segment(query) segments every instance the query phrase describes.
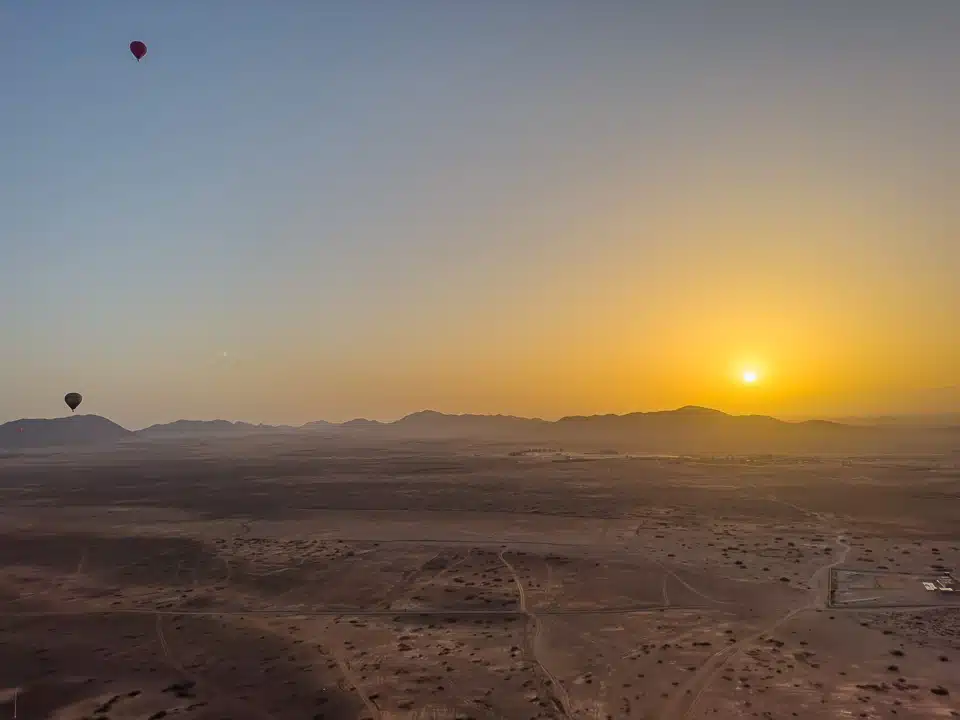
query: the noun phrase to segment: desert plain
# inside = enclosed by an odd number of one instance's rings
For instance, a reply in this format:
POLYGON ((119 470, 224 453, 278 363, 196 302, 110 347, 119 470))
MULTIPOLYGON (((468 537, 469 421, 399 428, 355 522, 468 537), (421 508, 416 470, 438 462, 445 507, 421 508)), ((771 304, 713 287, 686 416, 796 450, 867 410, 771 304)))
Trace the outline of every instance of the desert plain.
POLYGON ((960 564, 960 456, 667 456, 571 453, 558 449, 459 441, 373 443, 341 439, 254 437, 123 443, 111 448, 11 453, 0 460, 0 717, 20 720, 286 718, 338 720, 421 718, 490 720, 532 718, 704 720, 708 718, 874 718, 923 719, 960 717, 960 593, 925 590, 922 584, 953 573, 960 564))

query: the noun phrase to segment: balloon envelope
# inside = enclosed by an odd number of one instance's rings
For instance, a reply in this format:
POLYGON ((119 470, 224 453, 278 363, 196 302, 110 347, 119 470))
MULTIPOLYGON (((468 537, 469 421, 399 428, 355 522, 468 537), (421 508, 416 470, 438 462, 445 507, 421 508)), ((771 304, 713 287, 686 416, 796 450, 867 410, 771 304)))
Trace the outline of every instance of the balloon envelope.
POLYGON ((134 41, 130 43, 130 50, 139 62, 142 57, 144 57, 147 51, 146 45, 140 41, 134 41))
POLYGON ((79 406, 82 401, 82 396, 78 393, 68 393, 64 398, 65 402, 68 406, 73 411, 79 406))

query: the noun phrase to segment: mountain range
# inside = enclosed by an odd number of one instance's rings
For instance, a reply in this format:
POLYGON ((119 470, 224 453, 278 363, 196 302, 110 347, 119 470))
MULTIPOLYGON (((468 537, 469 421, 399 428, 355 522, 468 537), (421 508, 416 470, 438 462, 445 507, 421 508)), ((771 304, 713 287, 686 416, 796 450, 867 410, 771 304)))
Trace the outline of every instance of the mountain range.
POLYGON ((49 419, 23 419, 6 423, 0 426, 0 448, 9 448, 20 449, 55 446, 82 445, 90 445, 114 442, 135 437, 137 434, 105 418, 95 415, 81 415, 49 419))
POLYGON ((245 422, 180 420, 132 432, 98 415, 80 415, 54 419, 24 419, 0 425, 0 448, 26 448, 107 443, 128 439, 171 439, 198 436, 235 436, 247 434, 316 434, 326 436, 344 435, 376 439, 467 439, 540 443, 549 442, 582 447, 602 446, 621 450, 667 452, 718 452, 739 453, 762 452, 809 452, 951 451, 960 448, 960 423, 931 428, 881 422, 873 425, 816 420, 789 422, 763 415, 733 415, 705 407, 687 406, 674 410, 610 415, 570 416, 554 421, 503 415, 447 414, 429 410, 417 412, 390 423, 360 418, 342 423, 317 421, 298 426, 257 425, 245 422))

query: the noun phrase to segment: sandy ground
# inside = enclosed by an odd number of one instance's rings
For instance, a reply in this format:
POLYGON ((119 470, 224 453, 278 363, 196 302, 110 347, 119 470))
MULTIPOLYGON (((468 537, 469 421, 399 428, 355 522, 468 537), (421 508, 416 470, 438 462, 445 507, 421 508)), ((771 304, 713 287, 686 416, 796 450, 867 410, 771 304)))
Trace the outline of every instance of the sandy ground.
POLYGON ((626 458, 610 456, 558 460, 553 454, 516 454, 520 448, 421 443, 375 448, 319 440, 275 439, 184 444, 133 444, 108 453, 37 454, 0 461, 0 714, 20 719, 139 718, 477 718, 939 718, 960 717, 960 601, 917 586, 960 566, 960 478, 956 458, 626 458))

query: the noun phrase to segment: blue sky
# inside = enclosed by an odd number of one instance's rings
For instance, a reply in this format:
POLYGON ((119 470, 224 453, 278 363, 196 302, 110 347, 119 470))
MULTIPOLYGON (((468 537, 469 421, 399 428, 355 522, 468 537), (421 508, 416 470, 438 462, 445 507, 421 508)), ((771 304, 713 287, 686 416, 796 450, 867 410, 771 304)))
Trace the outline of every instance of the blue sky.
POLYGON ((960 306, 956 195, 960 5, 954 2, 807 2, 784 9, 747 9, 747 3, 568 1, 120 2, 75 3, 34 1, 0 4, 0 59, 5 71, 0 134, 0 420, 63 414, 62 394, 81 390, 86 409, 134 427, 179 417, 220 417, 275 422, 394 416, 422 408, 551 415, 653 408, 691 402, 774 412, 860 412, 887 384, 899 392, 957 384, 960 306), (755 357, 770 368, 770 395, 747 400, 724 386, 728 364, 755 357), (148 56, 138 65, 126 48, 133 38, 148 43, 148 56), (722 326, 727 339, 689 341, 722 326))

